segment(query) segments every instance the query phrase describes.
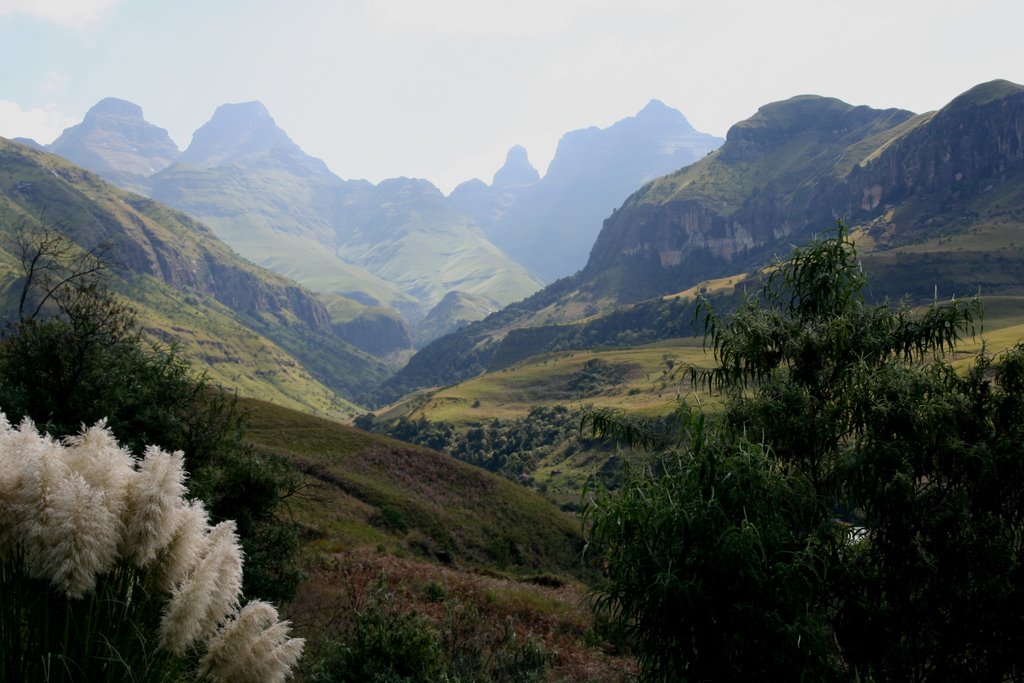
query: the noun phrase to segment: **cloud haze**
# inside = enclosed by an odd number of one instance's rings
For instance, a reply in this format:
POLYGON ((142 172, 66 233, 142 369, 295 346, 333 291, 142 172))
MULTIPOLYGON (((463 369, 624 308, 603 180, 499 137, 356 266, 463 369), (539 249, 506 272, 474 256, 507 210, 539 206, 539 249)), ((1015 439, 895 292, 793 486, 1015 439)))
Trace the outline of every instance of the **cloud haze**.
POLYGON ((71 125, 75 125, 78 121, 59 111, 56 104, 48 104, 41 107, 25 110, 15 102, 0 100, 0 136, 9 138, 18 137, 28 137, 42 144, 48 144, 58 137, 63 130, 71 125))
POLYGON ((936 108, 975 84, 999 77, 1024 83, 1024 43, 1018 36, 1024 21, 1024 3, 1002 0, 944 4, 919 0, 864 0, 856 4, 808 0, 688 2, 673 0, 299 0, 224 1, 64 0, 48 3, 0 0, 0 62, 20 67, 5 74, 1 97, 28 112, 56 103, 56 110, 80 115, 104 96, 120 97, 141 104, 149 120, 165 128, 182 147, 220 104, 259 99, 300 147, 321 158, 342 177, 375 180, 402 175, 428 178, 446 190, 473 176, 490 179, 513 144, 525 145, 534 164, 543 172, 564 132, 593 125, 604 126, 635 113, 654 97, 682 111, 697 129, 719 135, 766 103, 805 93, 833 96, 855 104, 923 111, 936 108))
POLYGON ((54 23, 66 27, 76 28, 81 27, 94 21, 120 0, 0 0, 0 15, 21 13, 45 21, 54 23))

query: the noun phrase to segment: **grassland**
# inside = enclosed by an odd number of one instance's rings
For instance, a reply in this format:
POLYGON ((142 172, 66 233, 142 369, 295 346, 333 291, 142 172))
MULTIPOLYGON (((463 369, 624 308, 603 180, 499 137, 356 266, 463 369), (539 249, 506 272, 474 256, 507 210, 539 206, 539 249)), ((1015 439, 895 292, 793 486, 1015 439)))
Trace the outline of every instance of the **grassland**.
POLYGON ((309 661, 314 662, 323 643, 346 633, 356 612, 387 591, 389 609, 420 614, 448 637, 471 640, 484 648, 497 647, 512 631, 520 641, 529 638, 542 643, 551 657, 548 681, 627 681, 635 669, 630 657, 608 653, 598 636, 586 601, 588 572, 579 561, 582 541, 579 519, 559 509, 539 495, 502 478, 440 454, 267 403, 243 399, 242 406, 249 414, 247 437, 257 452, 287 457, 303 471, 304 487, 289 503, 290 513, 302 530, 306 574, 295 602, 286 609, 298 635, 310 639, 309 661))
POLYGON ((296 519, 305 527, 311 546, 328 554, 378 544, 387 552, 428 557, 444 556, 461 565, 488 566, 573 572, 581 542, 578 522, 538 495, 504 479, 438 453, 267 403, 246 400, 242 404, 251 411, 247 436, 257 449, 289 458, 306 473, 310 495, 295 507, 296 519))
POLYGON ((487 373, 458 384, 431 392, 420 392, 402 403, 379 412, 380 419, 390 419, 404 415, 413 419, 423 416, 431 420, 445 420, 461 426, 490 419, 510 419, 524 416, 536 405, 592 405, 596 407, 620 409, 651 417, 672 413, 677 396, 691 393, 689 384, 674 369, 687 365, 709 367, 714 360, 704 351, 700 338, 666 340, 631 348, 596 351, 571 351, 547 353, 532 357, 502 370, 487 373), (569 381, 583 371, 586 363, 595 358, 624 371, 623 381, 593 394, 573 393, 569 381))

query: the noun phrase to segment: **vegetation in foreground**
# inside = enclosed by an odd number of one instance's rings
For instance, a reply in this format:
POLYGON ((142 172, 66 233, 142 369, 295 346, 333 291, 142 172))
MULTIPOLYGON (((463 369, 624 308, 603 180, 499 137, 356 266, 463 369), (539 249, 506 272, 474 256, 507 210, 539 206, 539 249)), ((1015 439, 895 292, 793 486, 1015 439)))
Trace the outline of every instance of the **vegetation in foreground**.
POLYGON ((119 446, 102 423, 62 442, 38 433, 28 418, 15 430, 0 413, 0 514, 4 521, 0 553, 0 676, 10 681, 179 681, 187 677, 224 683, 282 683, 303 652, 303 640, 288 637, 289 623, 279 622, 276 608, 257 599, 240 608, 243 558, 233 520, 211 526, 203 503, 185 499, 183 456, 150 446, 141 459, 119 446))
MULTIPOLYGON (((138 570, 153 564, 153 556, 140 557, 133 568, 118 564, 119 553, 132 551, 132 539, 118 540, 123 510, 114 504, 130 498, 124 488, 148 470, 152 446, 179 453, 175 466, 162 467, 169 494, 123 518, 129 529, 136 520, 165 531, 149 544, 154 553, 168 547, 185 518, 201 518, 195 534, 210 541, 209 553, 192 543, 192 562, 185 573, 192 607, 203 609, 212 580, 225 609, 213 608, 199 621, 216 627, 237 601, 240 587, 251 597, 289 600, 301 576, 297 563, 298 539, 294 525, 279 516, 281 500, 294 490, 298 475, 285 460, 256 453, 242 443, 242 416, 234 399, 194 375, 187 361, 174 349, 145 344, 132 312, 104 287, 102 257, 83 251, 57 233, 45 232, 21 243, 21 290, 18 319, 10 321, 0 344, 0 406, 12 421, 36 426, 46 436, 41 447, 21 455, 13 445, 5 449, 4 496, 13 495, 12 521, 27 516, 11 528, 3 552, 6 595, 21 595, 18 581, 53 578, 51 567, 74 567, 79 560, 87 563, 82 575, 99 575, 100 594, 91 593, 91 580, 73 589, 54 578, 59 593, 31 584, 40 601, 27 605, 5 598, 3 604, 15 611, 2 617, 7 634, 16 639, 6 649, 11 680, 49 676, 49 680, 117 680, 138 656, 149 656, 156 648, 150 622, 162 614, 150 579, 138 570), (116 458, 46 455, 62 439, 73 445, 82 426, 102 421, 126 450, 100 449, 122 454, 116 458), (52 539, 62 535, 73 560, 53 556, 42 564, 32 559, 46 534, 52 539), (109 516, 111 520, 102 553, 88 544, 109 516), (45 637, 20 640, 19 632, 42 622, 45 637), (217 578, 221 570, 237 556, 237 581, 217 578), (162 504, 171 510, 162 522, 151 518, 162 504), (136 625, 130 611, 135 607, 150 613, 136 625), (186 488, 193 503, 183 502, 185 471, 192 473, 186 488), (207 519, 221 530, 218 534, 202 532, 207 519), (31 519, 44 524, 43 531, 33 530, 31 519), (90 594, 89 602, 75 602, 84 593, 90 594), (241 553, 248 559, 242 572, 241 553), (42 661, 47 672, 35 671, 42 661)), ((234 622, 259 630, 273 626, 265 608, 257 606, 234 622)), ((177 656, 190 649, 191 640, 167 649, 177 656)), ((180 592, 174 582, 160 589, 180 592)))
POLYGON ((596 411, 589 417, 595 428, 656 449, 649 462, 632 470, 621 492, 592 491, 587 509, 588 555, 607 567, 596 605, 602 614, 632 634, 645 680, 1017 680, 1024 672, 1022 624, 1024 511, 1024 460, 1020 453, 1024 408, 1024 344, 994 359, 984 353, 962 374, 945 357, 981 320, 976 300, 935 305, 918 317, 905 308, 867 305, 862 297, 865 279, 852 243, 841 226, 835 238, 815 241, 796 251, 729 320, 706 308, 706 337, 719 364, 711 370, 694 370, 694 379, 723 391, 725 414, 714 420, 682 407, 683 434, 676 446, 665 449, 612 413, 596 411))

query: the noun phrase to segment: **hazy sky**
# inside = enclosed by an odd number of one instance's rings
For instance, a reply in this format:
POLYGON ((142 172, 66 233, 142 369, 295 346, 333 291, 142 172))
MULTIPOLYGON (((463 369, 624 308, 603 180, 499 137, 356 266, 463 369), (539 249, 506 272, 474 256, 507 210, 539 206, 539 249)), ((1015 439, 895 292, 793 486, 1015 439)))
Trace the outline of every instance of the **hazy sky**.
POLYGON ((844 0, 627 0, 32 0, 0 0, 0 136, 24 135, 48 143, 102 97, 115 96, 135 102, 183 148, 220 103, 259 99, 299 145, 344 178, 426 177, 446 191, 472 176, 489 181, 511 145, 522 144, 543 173, 563 132, 592 125, 605 126, 637 111, 653 97, 681 110, 698 130, 720 135, 763 104, 806 92, 834 96, 852 103, 924 111, 937 108, 970 86, 999 77, 1024 83, 1024 3, 1020 0, 844 0))

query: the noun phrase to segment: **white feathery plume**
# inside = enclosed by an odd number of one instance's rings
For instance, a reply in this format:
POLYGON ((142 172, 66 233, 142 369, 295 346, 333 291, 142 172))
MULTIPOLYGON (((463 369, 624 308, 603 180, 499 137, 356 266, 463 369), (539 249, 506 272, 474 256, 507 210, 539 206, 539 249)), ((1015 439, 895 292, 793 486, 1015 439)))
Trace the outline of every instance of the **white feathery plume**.
POLYGON ((19 456, 25 458, 25 466, 20 484, 11 505, 15 527, 14 533, 24 549, 26 566, 30 575, 36 578, 51 579, 56 583, 59 578, 50 572, 57 566, 52 546, 55 541, 59 541, 63 530, 57 528, 62 522, 60 513, 55 514, 54 505, 60 506, 60 497, 67 494, 64 482, 74 474, 63 460, 62 447, 56 441, 44 434, 39 434, 31 420, 25 418, 19 428, 17 437, 12 440, 11 446, 19 456))
POLYGON ((231 520, 218 524, 210 533, 211 544, 210 551, 206 559, 216 566, 215 576, 215 587, 202 618, 201 626, 204 637, 213 633, 229 614, 237 609, 240 601, 243 576, 243 555, 237 534, 235 521, 231 520))
POLYGON ((40 463, 43 451, 49 448, 46 438, 39 435, 31 421, 26 418, 16 430, 4 418, 0 447, 3 454, 0 470, 0 487, 5 524, 0 529, 0 542, 7 544, 26 543, 31 535, 38 512, 40 491, 40 463))
POLYGON ((108 506, 123 523, 126 514, 128 491, 133 488, 134 480, 138 475, 135 470, 136 460, 128 450, 119 445, 103 419, 90 428, 84 429, 80 435, 65 438, 64 459, 73 470, 77 472, 94 488, 105 492, 108 506))
POLYGON ((241 589, 242 557, 233 520, 219 523, 206 535, 199 559, 193 570, 180 585, 176 586, 162 616, 160 628, 160 645, 162 649, 178 655, 183 654, 188 647, 197 640, 206 638, 215 631, 219 623, 237 606, 241 589))
POLYGON ((206 534, 209 524, 207 511, 201 501, 195 500, 187 502, 179 511, 177 527, 170 543, 162 552, 151 570, 156 585, 164 591, 171 592, 192 572, 200 558, 206 539, 206 534))
POLYGON ((27 470, 31 462, 30 457, 19 452, 12 445, 17 436, 17 431, 12 428, 4 413, 0 412, 0 522, 0 553, 17 543, 19 536, 17 532, 21 525, 16 517, 15 504, 23 495, 27 470))
POLYGON ((152 563, 158 553, 170 543, 178 524, 182 498, 186 490, 184 485, 183 452, 168 453, 155 446, 148 446, 129 491, 124 553, 126 557, 131 557, 138 567, 143 568, 152 563))
POLYGON ((109 571, 117 561, 122 529, 120 515, 108 506, 105 492, 90 486, 79 473, 68 471, 64 477, 55 483, 54 491, 42 523, 42 546, 36 557, 36 570, 49 577, 51 582, 72 598, 79 598, 95 588, 97 575, 109 571))
MULTIPOLYGON (((7 478, 11 484, 9 506, 12 532, 23 545, 27 567, 32 576, 47 579, 70 596, 77 598, 95 586, 96 575, 109 570, 117 560, 122 529, 121 510, 111 507, 107 489, 92 486, 72 465, 86 463, 90 458, 82 453, 79 458, 68 457, 69 451, 53 439, 38 433, 31 421, 25 419, 16 436, 6 429, 2 446, 9 458, 13 457, 21 462, 20 474, 7 478)), ((95 476, 100 477, 101 466, 93 469, 95 476)), ((124 494, 115 492, 115 498, 124 494)))
POLYGON ((200 662, 200 676, 224 683, 279 683, 285 680, 300 657, 304 646, 304 639, 289 638, 290 622, 278 622, 278 613, 271 604, 260 601, 251 601, 231 620, 226 623, 210 641, 206 653, 200 662))

